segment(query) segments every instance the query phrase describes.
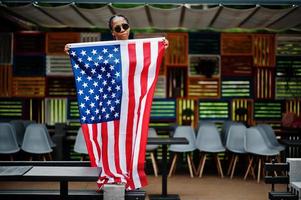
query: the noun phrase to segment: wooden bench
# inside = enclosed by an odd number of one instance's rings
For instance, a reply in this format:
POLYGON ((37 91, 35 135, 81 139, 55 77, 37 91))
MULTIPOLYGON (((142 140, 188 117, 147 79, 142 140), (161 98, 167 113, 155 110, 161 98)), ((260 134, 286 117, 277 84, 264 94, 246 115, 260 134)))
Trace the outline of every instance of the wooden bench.
MULTIPOLYGON (((0 190, 0 199, 7 200, 13 199, 16 200, 20 199, 24 200, 29 199, 31 200, 36 199, 51 200, 58 199, 63 200, 70 199, 74 199, 78 200, 83 199, 87 199, 91 200, 96 199, 103 199, 103 191, 97 192, 95 190, 69 190, 68 183, 71 182, 96 182, 101 169, 89 167, 89 162, 59 162, 55 161, 45 162, 20 162, 0 162, 0 180, 5 182, 9 181, 26 182, 59 182, 61 187, 57 190, 27 189, 0 190)), ((125 200, 144 200, 146 193, 142 190, 135 190, 133 191, 127 191, 125 194, 125 200)))
POLYGON ((271 162, 273 163, 265 163, 265 175, 266 173, 265 179, 265 183, 270 184, 271 184, 271 191, 268 196, 270 200, 298 200, 298 195, 293 193, 289 187, 289 174, 288 176, 289 168, 289 163, 277 163, 271 162), (284 191, 275 191, 275 185, 278 184, 285 184, 286 186, 286 190, 284 191))

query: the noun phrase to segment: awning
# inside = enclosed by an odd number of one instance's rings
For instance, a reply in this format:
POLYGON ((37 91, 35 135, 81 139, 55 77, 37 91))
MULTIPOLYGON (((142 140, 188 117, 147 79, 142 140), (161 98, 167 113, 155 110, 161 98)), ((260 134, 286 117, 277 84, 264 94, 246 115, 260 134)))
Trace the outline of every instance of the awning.
POLYGON ((44 29, 107 29, 107 20, 114 14, 122 14, 128 17, 131 25, 132 29, 144 29, 173 30, 188 30, 192 31, 205 30, 212 30, 221 31, 238 28, 242 29, 253 30, 284 31, 288 30, 301 31, 301 9, 300 5, 292 5, 280 6, 274 8, 257 5, 239 8, 235 8, 224 5, 209 6, 204 4, 175 4, 170 8, 160 8, 154 5, 142 4, 133 5, 129 8, 125 8, 115 7, 114 4, 93 4, 92 8, 83 7, 82 4, 76 4, 74 3, 62 5, 41 4, 33 3, 19 6, 1 3, 0 6, 0 11, 4 17, 16 22, 27 26, 33 29, 43 30, 44 29))

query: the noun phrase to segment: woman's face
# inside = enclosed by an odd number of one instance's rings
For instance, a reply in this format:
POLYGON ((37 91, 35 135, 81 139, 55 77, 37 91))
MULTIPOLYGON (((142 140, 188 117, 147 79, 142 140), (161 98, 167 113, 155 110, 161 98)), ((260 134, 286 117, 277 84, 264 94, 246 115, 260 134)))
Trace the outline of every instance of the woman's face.
POLYGON ((129 37, 130 32, 130 28, 126 20, 122 17, 116 16, 118 17, 113 18, 112 23, 112 35, 114 36, 116 40, 127 40, 129 37))

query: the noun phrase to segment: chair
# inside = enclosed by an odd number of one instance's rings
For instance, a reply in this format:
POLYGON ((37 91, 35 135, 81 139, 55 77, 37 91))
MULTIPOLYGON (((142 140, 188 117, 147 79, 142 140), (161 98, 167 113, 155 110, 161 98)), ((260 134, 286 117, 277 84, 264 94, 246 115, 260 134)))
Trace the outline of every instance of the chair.
POLYGON ((207 153, 210 153, 215 154, 215 158, 216 158, 218 172, 221 176, 222 178, 224 177, 223 172, 218 154, 218 153, 223 152, 225 152, 225 148, 222 143, 220 134, 219 133, 216 127, 213 123, 203 123, 199 128, 196 140, 196 146, 202 154, 198 168, 197 173, 198 171, 199 177, 202 177, 203 171, 207 157, 207 153))
MULTIPOLYGON (((49 139, 44 125, 40 124, 30 124, 26 129, 23 141, 21 148, 24 151, 31 154, 35 154, 42 155, 43 160, 47 160, 44 154, 48 154, 50 159, 51 160, 52 160, 51 155, 52 149, 50 145, 49 139)), ((31 155, 30 160, 32 160, 32 156, 31 155)))
POLYGON ((290 184, 288 172, 289 172, 289 163, 277 163, 274 162, 270 163, 265 163, 265 172, 266 174, 265 179, 265 183, 270 184, 271 184, 271 191, 268 196, 269 200, 298 200, 298 195, 293 193, 289 187, 289 182, 290 184), (284 191, 276 191, 275 189, 275 185, 277 184, 286 185, 286 190, 284 191))
POLYGON ((284 151, 285 150, 285 146, 279 143, 276 137, 275 133, 273 129, 270 125, 266 124, 261 124, 256 126, 258 127, 258 128, 261 133, 265 135, 264 136, 267 140, 268 144, 273 148, 275 148, 280 151, 284 151))
POLYGON ((170 151, 175 152, 172 162, 172 164, 169 173, 169 178, 175 170, 175 168, 177 157, 177 153, 182 152, 187 152, 186 159, 187 159, 190 175, 190 177, 194 177, 194 173, 196 173, 195 167, 193 163, 191 154, 188 152, 193 152, 196 148, 195 144, 196 138, 195 133, 192 127, 190 126, 178 126, 175 130, 173 137, 185 137, 188 141, 189 143, 185 145, 178 145, 174 144, 170 145, 169 150, 170 151))
POLYGON ((56 146, 56 145, 53 141, 46 126, 47 125, 41 124, 40 124, 44 129, 46 133, 47 138, 51 148, 55 148, 56 146))
POLYGON ((19 120, 22 121, 26 129, 27 127, 28 126, 31 124, 36 124, 36 121, 34 120, 19 120))
POLYGON ((246 174, 245 175, 244 179, 246 179, 253 162, 253 158, 254 156, 258 156, 258 169, 257 182, 261 181, 260 180, 261 168, 261 163, 264 162, 264 157, 276 156, 279 155, 280 151, 274 148, 271 148, 268 144, 266 140, 257 127, 252 127, 247 129, 246 134, 246 139, 244 143, 244 147, 247 152, 253 154, 252 158, 249 162, 246 174))
POLYGON ((227 121, 225 121, 222 126, 221 135, 221 137, 223 145, 226 145, 226 143, 228 135, 229 130, 233 124, 237 124, 238 123, 230 120, 227 121))
POLYGON ((22 121, 23 120, 13 120, 9 122, 11 123, 10 124, 15 128, 16 134, 16 138, 19 146, 21 146, 23 141, 25 131, 25 127, 22 121))
MULTIPOLYGON (((147 150, 150 154, 152 163, 153 170, 156 177, 158 176, 158 169, 155 157, 154 151, 157 149, 158 149, 159 145, 147 145, 146 148, 146 152, 147 150)), ((149 128, 148 131, 148 137, 158 137, 156 130, 153 128, 149 128)))
POLYGON ((13 158, 12 154, 16 153, 20 151, 20 149, 17 142, 15 130, 11 124, 7 123, 0 123, 0 154, 8 154, 10 155, 10 159, 13 160, 13 158))
POLYGON ((81 161, 85 160, 84 159, 85 154, 86 155, 88 155, 88 153, 87 149, 86 144, 83 133, 82 128, 80 127, 77 132, 77 135, 74 146, 74 152, 82 154, 83 156, 81 156, 81 161))

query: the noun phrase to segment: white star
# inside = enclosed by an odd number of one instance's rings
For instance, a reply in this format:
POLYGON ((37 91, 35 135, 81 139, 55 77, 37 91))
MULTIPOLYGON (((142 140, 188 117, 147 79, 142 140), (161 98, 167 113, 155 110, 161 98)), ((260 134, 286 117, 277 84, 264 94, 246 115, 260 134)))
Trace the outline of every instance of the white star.
POLYGON ((93 79, 91 78, 93 77, 89 76, 86 78, 90 81, 93 79))
POLYGON ((99 91, 101 93, 103 93, 103 88, 100 88, 99 91))
POLYGON ((121 90, 121 88, 118 84, 115 88, 117 91, 121 90))
POLYGON ((114 50, 112 51, 117 52, 118 50, 118 48, 114 48, 114 50))
POLYGON ((86 51, 82 50, 80 54, 83 56, 85 56, 86 55, 86 51))
POLYGON ((92 57, 88 57, 87 59, 88 61, 92 61, 92 57))
POLYGON ((72 51, 71 54, 73 57, 77 55, 76 54, 75 51, 72 51))
POLYGON ((103 72, 107 71, 105 69, 105 67, 101 67, 101 71, 103 72))
POLYGON ((117 77, 121 76, 120 75, 120 72, 116 72, 115 75, 117 77))
POLYGON ((88 108, 85 112, 87 115, 90 114, 90 110, 88 108))
POLYGON ((104 108, 102 108, 102 113, 106 112, 106 109, 104 108))
POLYGON ((82 81, 82 78, 78 76, 76 80, 79 82, 82 81))
POLYGON ((107 64, 108 64, 108 60, 106 60, 102 63, 107 64))
POLYGON ((109 50, 105 48, 101 51, 104 53, 107 53, 108 51, 109 50))
POLYGON ((89 64, 87 62, 84 66, 86 69, 89 68, 89 64))
POLYGON ((107 99, 107 94, 104 94, 103 97, 103 99, 107 99))
POLYGON ((116 64, 119 63, 119 59, 115 59, 114 61, 116 64))
POLYGON ((109 118, 109 114, 106 114, 105 117, 107 120, 109 118))
POLYGON ((80 70, 82 71, 80 72, 82 75, 86 74, 84 70, 80 70))
POLYGON ((111 105, 111 100, 108 100, 107 103, 108 106, 111 105))
POLYGON ((114 98, 116 97, 116 94, 114 93, 112 93, 111 97, 114 98))
POLYGON ((79 90, 78 94, 81 95, 83 94, 83 90, 79 90))
POLYGON ((92 90, 91 88, 89 91, 90 94, 93 94, 94 92, 93 88, 92 90))
POLYGON ((109 54, 109 56, 107 57, 112 58, 113 56, 113 54, 109 54))
POLYGON ((96 67, 100 64, 98 62, 94 62, 94 64, 96 67))
POLYGON ((82 116, 82 121, 85 121, 86 119, 86 117, 84 116, 82 116))
POLYGON ((103 58, 103 56, 98 56, 98 60, 102 60, 103 58))
POLYGON ((109 74, 108 72, 106 76, 108 77, 106 78, 108 78, 112 77, 111 76, 110 72, 109 74))
POLYGON ((95 107, 95 103, 91 102, 90 106, 91 108, 95 107))
POLYGON ((120 100, 118 99, 116 100, 115 101, 116 104, 120 104, 120 100))
POLYGON ((115 109, 112 105, 110 108, 111 112, 115 110, 115 109))
POLYGON ((99 104, 100 108, 103 104, 101 101, 99 104))
POLYGON ((95 82, 94 80, 93 86, 96 87, 98 86, 98 82, 95 82))
POLYGON ((95 109, 95 114, 99 114, 99 109, 95 109))
POLYGON ((82 87, 86 88, 87 86, 88 88, 88 85, 85 81, 82 85, 82 87))
POLYGON ((91 53, 94 55, 96 55, 97 54, 97 50, 93 49, 91 53))
POLYGON ((107 80, 103 81, 103 83, 102 83, 104 86, 107 85, 107 81, 105 81, 107 80))
POLYGON ((99 100, 99 95, 96 95, 94 98, 96 101, 99 100))
POLYGON ((75 69, 78 69, 79 67, 78 63, 77 65, 76 63, 74 66, 75 69))
POLYGON ((96 72, 96 69, 92 69, 91 72, 93 74, 97 73, 96 72))
POLYGON ((83 104, 82 102, 80 105, 81 108, 84 108, 85 106, 84 102, 83 104))
POLYGON ((119 115, 119 113, 115 113, 114 116, 116 119, 119 115))
POLYGON ((78 58, 78 62, 82 63, 80 62, 82 62, 82 58, 78 58))
POLYGON ((87 101, 90 100, 89 97, 90 96, 85 96, 85 98, 83 98, 87 101))
POLYGON ((109 86, 107 90, 110 92, 112 91, 110 90, 112 90, 110 86, 109 86))
POLYGON ((90 120, 93 121, 95 120, 95 117, 93 116, 91 116, 90 120))
POLYGON ((116 80, 115 82, 115 79, 112 79, 111 82, 112 85, 115 84, 116 80))
POLYGON ((102 75, 100 74, 99 73, 97 77, 99 80, 102 79, 102 75))

